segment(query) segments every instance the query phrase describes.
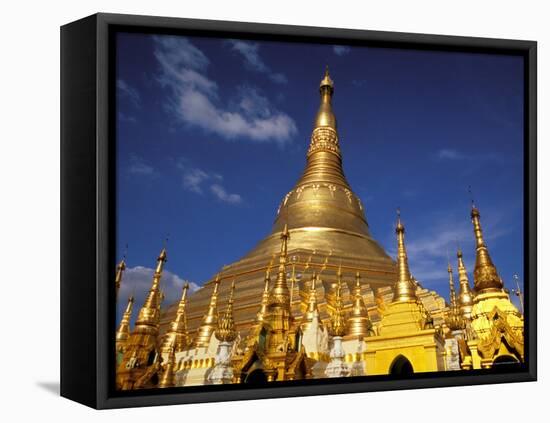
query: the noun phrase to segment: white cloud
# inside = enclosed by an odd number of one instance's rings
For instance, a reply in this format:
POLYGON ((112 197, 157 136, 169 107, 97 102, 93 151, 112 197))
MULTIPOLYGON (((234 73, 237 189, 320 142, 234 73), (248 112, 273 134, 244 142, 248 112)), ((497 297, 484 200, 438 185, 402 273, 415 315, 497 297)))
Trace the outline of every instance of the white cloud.
MULTIPOLYGON (((141 266, 128 267, 124 272, 118 296, 118 310, 119 316, 126 306, 128 297, 132 294, 135 299, 133 317, 135 318, 145 299, 151 287, 154 270, 155 269, 141 266)), ((163 307, 167 307, 181 298, 182 290, 185 280, 178 275, 167 270, 163 270, 160 286, 165 296, 163 303, 163 307)), ((189 282, 190 287, 189 292, 193 292, 199 289, 199 285, 193 282, 189 282)))
POLYGON ((467 157, 455 150, 449 149, 442 149, 437 152, 437 157, 440 159, 457 160, 461 160, 467 157))
POLYGON ((205 187, 209 188, 208 192, 213 195, 216 199, 228 204, 235 205, 242 203, 243 200, 240 194, 233 193, 229 193, 221 183, 223 180, 223 176, 215 172, 209 172, 192 165, 189 160, 182 158, 177 162, 177 166, 182 172, 183 188, 187 190, 201 195, 205 193, 205 187))
POLYGON ((281 73, 275 73, 268 67, 259 55, 259 44, 237 40, 230 40, 229 43, 231 45, 232 49, 240 53, 243 57, 245 61, 245 66, 249 69, 257 72, 266 74, 274 82, 282 84, 283 83, 287 83, 288 81, 285 75, 281 73))
POLYGON ((132 87, 125 81, 121 79, 117 79, 116 84, 117 90, 120 96, 128 99, 134 106, 139 107, 141 100, 139 93, 136 89, 132 87))
POLYGON ((503 164, 505 161, 503 157, 498 153, 494 153, 472 154, 468 155, 464 153, 454 149, 441 149, 436 152, 437 159, 441 160, 462 161, 466 161, 479 164, 479 163, 487 161, 503 164))
POLYGON ((217 83, 206 76, 206 71, 210 62, 203 52, 182 37, 163 37, 154 37, 156 43, 155 54, 161 69, 161 73, 158 79, 162 85, 170 89, 173 93, 169 108, 185 123, 219 135, 227 139, 245 138, 262 142, 273 141, 282 144, 288 142, 297 131, 294 121, 286 114, 275 109, 268 100, 253 89, 239 89, 239 101, 228 102, 237 105, 236 107, 224 106, 220 101, 217 83), (239 106, 248 92, 246 107, 239 106), (255 109, 259 108, 263 111, 260 115, 255 109))
POLYGON ((188 190, 197 193, 201 194, 203 191, 202 186, 203 182, 211 178, 211 176, 205 172, 200 169, 192 168, 185 172, 183 176, 183 187, 188 190))
POLYGON ((341 56, 349 54, 351 50, 349 47, 345 46, 338 45, 334 45, 333 48, 334 53, 339 56, 341 56))
POLYGON ((154 176, 155 172, 154 168, 150 165, 146 163, 143 159, 136 155, 130 155, 130 164, 128 168, 128 172, 135 175, 150 176, 154 176))
POLYGON ((238 204, 242 202, 241 196, 237 194, 232 194, 227 192, 224 187, 218 184, 212 184, 210 187, 211 191, 220 201, 225 202, 231 204, 238 204))
POLYGON ((118 115, 118 120, 121 122, 137 123, 137 119, 133 116, 125 114, 126 113, 119 112, 118 115))

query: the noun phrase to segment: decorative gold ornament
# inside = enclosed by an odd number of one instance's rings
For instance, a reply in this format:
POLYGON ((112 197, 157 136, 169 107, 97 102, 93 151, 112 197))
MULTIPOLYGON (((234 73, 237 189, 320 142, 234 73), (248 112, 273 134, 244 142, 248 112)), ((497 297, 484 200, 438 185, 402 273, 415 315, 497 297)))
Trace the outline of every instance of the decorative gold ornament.
POLYGON ((233 298, 235 286, 235 282, 233 280, 231 287, 231 289, 227 308, 225 312, 218 322, 218 326, 215 332, 216 339, 217 339, 221 342, 232 342, 236 339, 237 335, 235 328, 233 316, 233 298))
POLYGON ((331 319, 330 332, 332 336, 336 336, 343 337, 346 333, 346 326, 344 310, 342 295, 342 280, 341 282, 342 274, 340 267, 337 274, 337 283, 335 301, 334 306, 334 310, 331 319))
POLYGON ((186 313, 187 295, 189 288, 189 283, 186 282, 183 287, 182 291, 182 295, 175 318, 172 322, 168 331, 165 335, 163 341, 161 348, 161 352, 165 354, 169 353, 173 348, 176 353, 184 350, 190 345, 190 340, 187 328, 186 313))
POLYGON ((214 282, 214 286, 212 292, 207 312, 203 319, 202 323, 198 331, 197 337, 195 341, 195 346, 201 348, 206 347, 210 344, 211 337, 215 330, 217 325, 217 301, 218 297, 219 285, 221 281, 219 274, 218 274, 214 282))
POLYGON ((313 272, 311 277, 310 288, 308 297, 307 308, 304 314, 300 325, 302 332, 304 332, 309 329, 312 323, 319 317, 319 313, 317 303, 317 294, 316 285, 318 278, 317 273, 313 272))
POLYGON ((122 359, 117 369, 117 377, 116 382, 118 388, 123 390, 132 389, 139 389, 147 386, 151 379, 156 373, 156 360, 158 360, 157 345, 157 338, 159 333, 160 305, 162 298, 160 287, 160 283, 163 271, 164 265, 167 260, 167 254, 165 249, 163 248, 157 260, 157 265, 153 277, 152 285, 143 305, 140 310, 133 329, 125 344, 125 351, 122 359))
POLYGON ((457 252, 459 283, 460 287, 458 301, 459 309, 463 319, 467 321, 471 319, 471 313, 473 302, 473 294, 471 291, 467 271, 464 264, 462 251, 459 249, 457 252))
POLYGON ((175 386, 175 379, 174 375, 175 371, 175 348, 171 347, 168 353, 168 357, 167 362, 161 372, 161 375, 158 386, 160 388, 167 388, 175 386))
POLYGON ((474 287, 477 295, 486 292, 492 292, 501 290, 503 287, 502 281, 492 261, 485 243, 483 237, 480 221, 480 214, 478 209, 474 206, 472 206, 471 216, 474 229, 474 233, 476 241, 476 259, 474 271, 474 287))
POLYGON ((115 283, 115 291, 117 300, 118 298, 118 294, 121 284, 123 273, 124 272, 126 268, 126 264, 124 259, 122 259, 118 264, 116 268, 115 283))
POLYGON ((404 241, 405 228, 400 219, 400 213, 398 210, 398 219, 396 227, 396 231, 398 243, 397 262, 398 281, 395 285, 393 301, 400 301, 417 300, 415 284, 412 281, 408 263, 408 259, 404 241))
POLYGON ((449 293, 450 291, 449 300, 450 298, 449 310, 446 322, 448 326, 452 331, 459 330, 464 328, 464 321, 461 314, 456 295, 455 286, 453 275, 453 270, 449 261, 447 270, 449 275, 449 293))
POLYGON ((133 308, 134 300, 134 296, 129 296, 128 303, 119 325, 119 326, 116 332, 116 350, 117 354, 123 354, 125 350, 125 346, 128 339, 130 335, 130 322, 133 308))
POLYGON ((348 324, 348 335, 360 339, 367 337, 373 334, 372 324, 369 318, 367 309, 365 305, 361 291, 361 279, 358 271, 356 274, 356 281, 353 296, 353 303, 351 313, 348 319, 347 326, 348 324))

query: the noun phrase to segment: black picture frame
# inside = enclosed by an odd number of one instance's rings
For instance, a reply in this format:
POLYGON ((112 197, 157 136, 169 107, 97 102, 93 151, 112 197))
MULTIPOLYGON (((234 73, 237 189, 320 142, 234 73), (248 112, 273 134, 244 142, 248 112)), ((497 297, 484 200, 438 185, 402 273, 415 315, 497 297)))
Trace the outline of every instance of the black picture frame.
POLYGON ((525 41, 341 29, 188 19, 99 13, 61 27, 61 395, 97 409, 328 394, 532 381, 537 377, 537 345, 536 202, 536 101, 537 44, 533 41, 525 41), (526 364, 518 371, 502 373, 488 370, 478 371, 415 374, 411 378, 398 379, 382 376, 372 376, 302 382, 279 382, 261 388, 238 385, 208 386, 134 391, 121 394, 113 390, 115 301, 112 281, 115 267, 114 244, 114 134, 114 121, 111 117, 115 87, 113 71, 114 52, 112 46, 112 35, 119 30, 140 32, 196 34, 206 36, 408 48, 453 51, 469 51, 517 54, 523 56, 525 66, 524 193, 525 333, 527 340, 525 347, 526 364))

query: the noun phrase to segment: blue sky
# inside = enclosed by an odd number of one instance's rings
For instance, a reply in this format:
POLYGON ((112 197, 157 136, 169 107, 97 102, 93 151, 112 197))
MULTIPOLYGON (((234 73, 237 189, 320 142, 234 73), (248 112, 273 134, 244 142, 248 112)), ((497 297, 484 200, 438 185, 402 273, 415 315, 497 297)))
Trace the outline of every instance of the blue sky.
POLYGON ((303 170, 314 115, 319 104, 318 85, 327 63, 336 86, 333 104, 337 118, 345 172, 350 184, 364 204, 371 232, 393 257, 395 253, 395 209, 401 207, 411 270, 424 286, 448 298, 447 251, 455 267, 457 241, 463 248, 466 264, 471 274, 475 257, 473 233, 469 217, 470 205, 469 184, 482 217, 482 223, 491 255, 507 287, 513 289, 512 274, 523 276, 523 59, 513 56, 203 38, 119 34, 117 41, 117 258, 122 258, 127 243, 127 270, 120 297, 135 291, 138 305, 148 287, 157 256, 168 236, 168 259, 164 283, 168 303, 178 299, 184 278, 199 286, 222 266, 239 259, 270 231, 280 199, 291 189, 303 170))

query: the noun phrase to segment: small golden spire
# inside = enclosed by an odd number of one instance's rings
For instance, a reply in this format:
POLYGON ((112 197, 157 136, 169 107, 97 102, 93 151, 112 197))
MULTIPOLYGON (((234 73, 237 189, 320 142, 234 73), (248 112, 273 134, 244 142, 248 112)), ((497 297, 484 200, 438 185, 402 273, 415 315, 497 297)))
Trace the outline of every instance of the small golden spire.
POLYGON ((461 249, 458 249, 457 254, 459 282, 459 287, 458 304, 460 312, 463 318, 468 320, 471 318, 471 314, 473 303, 473 295, 470 288, 468 276, 463 260, 463 255, 461 249))
POLYGON ((134 301, 134 297, 130 296, 128 299, 128 303, 117 330, 116 335, 116 348, 117 352, 124 352, 124 345, 130 335, 130 323, 133 307, 134 301))
POLYGON ((155 272, 160 274, 163 270, 165 262, 167 261, 167 257, 166 248, 163 248, 157 260, 157 266, 155 272))
POLYGON ((491 259, 486 245, 484 241, 480 221, 480 213, 476 206, 472 203, 471 217, 476 241, 476 258, 474 270, 474 287, 476 294, 480 294, 488 292, 502 291, 503 287, 502 281, 498 274, 497 270, 491 259))
POLYGON ((341 265, 338 271, 336 294, 334 306, 334 310, 330 320, 331 324, 330 331, 332 336, 344 336, 346 332, 346 326, 345 321, 344 308, 342 296, 341 265))
POLYGON ((353 296, 353 302, 351 314, 348 320, 348 334, 361 339, 368 336, 372 333, 372 324, 369 319, 368 312, 363 299, 361 291, 361 282, 360 273, 356 271, 356 281, 353 296))
POLYGON ((417 300, 414 283, 412 281, 408 263, 408 259, 404 239, 405 228, 400 219, 400 209, 397 210, 398 219, 396 227, 396 231, 398 244, 397 263, 398 279, 394 287, 394 294, 393 301, 406 301, 417 300))
POLYGON ((456 296, 455 285, 453 275, 453 270, 449 261, 447 270, 449 275, 449 287, 450 293, 449 297, 450 303, 451 308, 456 308, 457 304, 457 300, 456 296))
POLYGON ((451 330, 463 329, 463 321, 461 313, 459 309, 456 294, 452 267, 449 261, 447 270, 449 275, 449 288, 450 292, 449 297, 449 312, 447 318, 447 324, 451 330))
POLYGON ((189 288, 189 284, 187 281, 182 288, 182 296, 178 305, 175 318, 171 323, 169 329, 164 338, 161 350, 162 353, 168 353, 172 347, 176 352, 184 351, 189 345, 189 336, 187 328, 186 310, 187 300, 187 295, 189 288))
POLYGON ((125 271, 126 267, 125 259, 123 258, 118 264, 116 270, 115 280, 116 298, 118 298, 118 294, 121 284, 123 273, 125 271))
POLYGON ((214 285, 207 313, 204 317, 201 325, 199 328, 197 338, 194 344, 198 347, 208 347, 212 335, 217 325, 217 302, 219 286, 220 282, 220 277, 218 273, 214 282, 214 285))
POLYGON ((169 388, 175 386, 175 350, 172 346, 168 354, 168 358, 167 362, 162 371, 158 387, 161 388, 169 388))
POLYGON ((151 288, 147 296, 143 306, 140 311, 136 322, 136 326, 144 324, 149 326, 154 325, 158 328, 160 313, 160 305, 162 301, 163 295, 160 288, 160 282, 162 275, 164 263, 166 262, 167 258, 166 249, 163 248, 157 260, 157 265, 156 270, 153 276, 153 280, 151 288))
POLYGON ((228 305, 225 312, 221 318, 219 319, 218 326, 215 332, 216 338, 221 342, 227 342, 231 343, 236 339, 237 335, 235 328, 234 320, 233 315, 233 299, 235 284, 233 280, 229 296, 228 305))
POLYGON ((270 294, 270 304, 278 304, 290 311, 290 292, 287 285, 286 278, 286 269, 287 255, 288 241, 290 237, 287 224, 286 223, 281 234, 281 247, 279 261, 279 266, 277 278, 270 294))
POLYGON ((269 297, 270 275, 271 267, 273 263, 273 256, 268 266, 265 273, 264 282, 264 288, 260 308, 256 316, 256 324, 261 324, 265 319, 269 302, 269 297))
POLYGON ((303 333, 311 326, 311 325, 316 318, 318 318, 317 294, 316 289, 316 283, 318 279, 318 276, 316 272, 313 272, 311 282, 308 299, 308 303, 307 308, 303 316, 302 321, 300 325, 303 333))

